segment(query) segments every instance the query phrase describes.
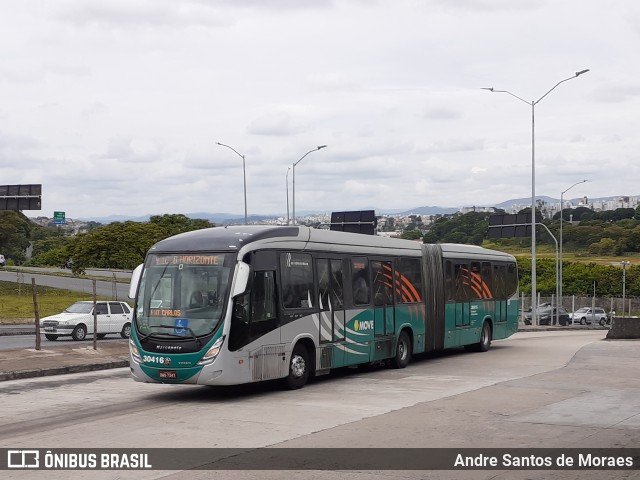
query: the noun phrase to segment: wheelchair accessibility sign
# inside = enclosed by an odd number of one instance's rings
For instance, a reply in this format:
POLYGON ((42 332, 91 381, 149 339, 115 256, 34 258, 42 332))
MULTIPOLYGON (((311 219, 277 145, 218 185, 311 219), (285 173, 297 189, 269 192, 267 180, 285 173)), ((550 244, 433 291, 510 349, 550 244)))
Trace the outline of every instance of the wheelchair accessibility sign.
POLYGON ((184 336, 187 334, 189 320, 186 318, 176 318, 174 322, 174 333, 175 335, 184 336))

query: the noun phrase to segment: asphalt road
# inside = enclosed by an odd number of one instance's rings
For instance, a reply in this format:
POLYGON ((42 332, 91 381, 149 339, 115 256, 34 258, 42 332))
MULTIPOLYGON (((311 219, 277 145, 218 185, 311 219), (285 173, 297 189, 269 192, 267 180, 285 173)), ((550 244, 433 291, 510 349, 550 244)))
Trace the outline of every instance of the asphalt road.
MULTIPOLYGON (((36 337, 34 333, 29 335, 0 335, 0 351, 14 349, 22 349, 26 348, 31 349, 35 348, 36 337)), ((70 337, 61 337, 54 341, 47 340, 43 334, 41 334, 41 348, 54 349, 58 346, 72 344, 79 347, 93 344, 93 340, 90 335, 88 340, 79 341, 75 341, 70 337)), ((104 342, 126 342, 129 340, 123 338, 118 334, 109 334, 105 338, 97 340, 98 345, 104 342)))
MULTIPOLYGON (((606 330, 519 333, 506 340, 496 341, 488 353, 467 353, 462 349, 422 356, 402 371, 384 368, 371 371, 348 369, 318 379, 299 391, 283 391, 274 383, 228 388, 212 388, 182 385, 139 384, 132 381, 126 369, 4 382, 0 391, 0 401, 8 415, 0 416, 0 445, 10 448, 167 448, 166 455, 183 455, 184 448, 333 447, 449 447, 556 448, 579 447, 635 447, 640 444, 640 345, 633 341, 603 341, 606 330)), ((638 478, 637 471, 439 471, 342 471, 339 466, 327 471, 176 471, 93 472, 47 471, 47 479, 89 478, 182 479, 228 478, 233 479, 333 479, 363 480, 431 478, 442 479, 565 479, 638 478)), ((3 472, 3 478, 26 478, 22 472, 3 472)))

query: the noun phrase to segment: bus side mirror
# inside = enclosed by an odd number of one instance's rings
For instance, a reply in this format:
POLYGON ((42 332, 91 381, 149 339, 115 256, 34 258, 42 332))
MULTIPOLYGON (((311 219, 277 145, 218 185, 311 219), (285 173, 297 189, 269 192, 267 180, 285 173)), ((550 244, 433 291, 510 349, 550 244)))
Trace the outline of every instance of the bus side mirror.
POLYGON ((240 261, 237 265, 237 271, 235 281, 233 287, 232 293, 232 297, 236 297, 243 294, 247 291, 248 282, 250 275, 251 269, 249 265, 245 263, 240 261))
POLYGON ((131 299, 134 299, 137 291, 140 279, 143 266, 142 263, 136 267, 132 273, 130 284, 128 297, 131 299))

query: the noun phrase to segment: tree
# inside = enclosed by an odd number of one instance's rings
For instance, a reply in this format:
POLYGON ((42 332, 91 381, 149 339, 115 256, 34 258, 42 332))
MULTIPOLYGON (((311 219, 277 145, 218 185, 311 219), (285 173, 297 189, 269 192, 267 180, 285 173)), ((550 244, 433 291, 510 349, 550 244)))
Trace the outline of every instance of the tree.
POLYGON ((601 255, 610 256, 616 254, 616 243, 614 239, 608 238, 601 238, 597 243, 592 243, 589 247, 589 253, 596 255, 601 255))
POLYGON ((73 244, 70 248, 74 264, 74 271, 81 271, 91 267, 98 268, 111 268, 132 269, 144 261, 146 253, 154 244, 163 239, 177 234, 212 226, 208 220, 197 219, 193 220, 183 215, 152 216, 148 223, 141 223, 130 221, 122 222, 116 222, 100 227, 78 236, 73 239, 73 244))
POLYGON ((441 243, 448 242, 481 245, 487 233, 488 227, 488 220, 489 214, 485 212, 470 212, 466 214, 456 214, 439 218, 431 226, 424 237, 424 243, 441 243))
POLYGON ((11 259, 18 264, 22 263, 26 257, 26 250, 29 245, 31 233, 34 228, 34 224, 21 212, 11 211, 0 211, 0 251, 7 259, 11 259))
POLYGON ((75 237, 72 249, 72 256, 74 264, 74 271, 81 271, 89 267, 98 268, 117 268, 132 269, 144 261, 145 254, 150 247, 165 236, 163 229, 156 224, 127 221, 123 223, 115 222, 75 237))
POLYGON ((167 214, 159 216, 151 216, 148 223, 158 225, 165 233, 166 237, 189 231, 212 227, 214 225, 205 219, 191 219, 182 214, 167 214))
POLYGON ((415 240, 422 239, 422 232, 418 230, 408 230, 402 233, 400 238, 410 240, 415 240))

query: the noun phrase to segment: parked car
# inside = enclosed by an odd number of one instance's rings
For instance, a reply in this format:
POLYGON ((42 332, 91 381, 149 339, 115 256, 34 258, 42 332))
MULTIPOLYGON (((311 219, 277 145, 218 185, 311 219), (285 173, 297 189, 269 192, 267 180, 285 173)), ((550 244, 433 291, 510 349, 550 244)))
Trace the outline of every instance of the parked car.
POLYGON ((610 323, 610 319, 606 312, 604 308, 596 307, 593 309, 589 307, 582 307, 573 312, 572 317, 572 323, 579 323, 582 325, 597 323, 603 326, 610 323))
MULTIPOLYGON (((70 336, 75 340, 84 340, 88 334, 94 334, 94 317, 93 313, 94 303, 90 301, 81 301, 75 303, 59 314, 42 318, 40 325, 47 339, 53 341, 62 336, 70 336)), ((97 328, 97 338, 103 338, 108 334, 120 334, 122 338, 129 338, 131 329, 131 308, 126 302, 112 301, 97 301, 96 306, 97 328)))
POLYGON ((2 267, 6 266, 6 261, 4 255, 0 254, 0 267, 2 267))
MULTIPOLYGON (((564 307, 552 307, 549 303, 545 303, 538 306, 536 310, 539 325, 553 325, 556 321, 556 311, 558 315, 558 324, 562 326, 570 325, 571 319, 570 315, 564 307)), ((527 326, 532 324, 532 312, 530 311, 524 314, 524 322, 527 326)))

